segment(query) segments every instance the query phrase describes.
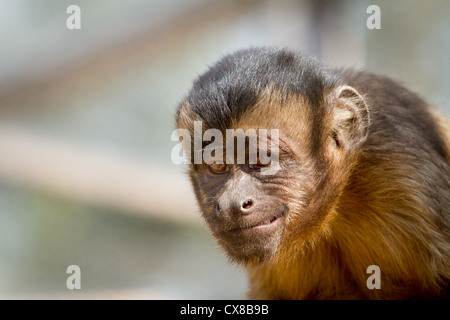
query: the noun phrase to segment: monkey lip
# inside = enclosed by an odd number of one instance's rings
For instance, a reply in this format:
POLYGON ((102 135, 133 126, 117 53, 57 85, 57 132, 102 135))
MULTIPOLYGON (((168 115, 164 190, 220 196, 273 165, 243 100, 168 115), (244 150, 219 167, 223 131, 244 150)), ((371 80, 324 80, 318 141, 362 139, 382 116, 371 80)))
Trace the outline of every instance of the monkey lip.
POLYGON ((258 223, 250 225, 241 226, 230 230, 230 232, 244 232, 252 230, 259 232, 263 232, 267 231, 269 232, 276 228, 278 224, 286 214, 286 210, 283 210, 279 212, 279 213, 272 217, 263 220, 258 223))

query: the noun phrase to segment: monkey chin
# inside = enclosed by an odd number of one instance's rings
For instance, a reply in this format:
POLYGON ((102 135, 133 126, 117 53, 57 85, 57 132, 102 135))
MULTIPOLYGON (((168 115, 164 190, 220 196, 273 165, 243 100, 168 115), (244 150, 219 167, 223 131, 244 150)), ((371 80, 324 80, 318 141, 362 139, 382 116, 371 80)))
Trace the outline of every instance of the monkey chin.
POLYGON ((285 226, 285 221, 288 214, 287 210, 283 210, 267 219, 251 225, 222 230, 215 235, 219 242, 225 250, 228 256, 232 261, 240 264, 259 263, 274 256, 281 241, 285 226))

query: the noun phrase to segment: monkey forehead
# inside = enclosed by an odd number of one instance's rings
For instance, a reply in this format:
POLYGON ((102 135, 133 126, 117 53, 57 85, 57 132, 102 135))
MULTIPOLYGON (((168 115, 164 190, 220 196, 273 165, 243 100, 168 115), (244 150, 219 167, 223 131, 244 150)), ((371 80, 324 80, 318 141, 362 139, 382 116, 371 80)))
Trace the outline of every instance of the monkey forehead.
POLYGON ((240 128, 244 130, 253 129, 268 129, 266 130, 278 129, 280 133, 280 137, 293 138, 297 140, 302 137, 307 138, 311 131, 311 126, 315 122, 311 120, 316 116, 309 103, 304 97, 295 94, 287 95, 273 88, 266 88, 261 94, 254 107, 249 109, 242 114, 240 118, 232 122, 232 128, 236 129, 240 128))
POLYGON ((210 129, 219 129, 224 135, 227 129, 232 129, 236 130, 241 129, 245 131, 252 129, 258 130, 263 129, 267 130, 278 129, 287 135, 294 136, 304 135, 309 132, 314 118, 317 114, 309 104, 309 102, 303 97, 295 94, 287 95, 271 87, 269 87, 262 91, 257 101, 237 118, 232 118, 227 125, 223 124, 211 125, 211 123, 204 120, 202 116, 196 113, 190 104, 186 101, 180 106, 177 116, 177 128, 188 129, 193 135, 195 122, 201 122, 202 133, 210 129))

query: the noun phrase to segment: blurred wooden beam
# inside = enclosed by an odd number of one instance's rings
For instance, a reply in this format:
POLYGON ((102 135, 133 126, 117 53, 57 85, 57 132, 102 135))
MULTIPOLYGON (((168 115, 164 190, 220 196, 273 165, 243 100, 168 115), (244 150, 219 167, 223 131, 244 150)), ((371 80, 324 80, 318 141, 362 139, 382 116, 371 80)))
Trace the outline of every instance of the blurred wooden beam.
POLYGON ((45 137, 33 135, 22 130, 0 123, 0 180, 13 184, 61 195, 69 198, 104 207, 117 209, 123 212, 146 217, 152 217, 179 222, 187 222, 196 224, 200 222, 200 216, 197 212, 197 206, 187 177, 175 166, 173 171, 169 168, 164 168, 125 157, 118 154, 101 153, 95 150, 90 150, 45 137))
POLYGON ((92 87, 100 87, 104 83, 121 76, 125 71, 130 70, 144 59, 150 59, 174 49, 178 45, 183 43, 189 35, 199 33, 215 24, 228 23, 237 19, 252 8, 253 1, 211 1, 207 5, 195 6, 188 11, 167 19, 158 25, 142 31, 134 36, 118 41, 110 46, 94 52, 80 60, 67 62, 66 66, 50 70, 34 78, 5 87, 0 88, 0 113, 18 111, 23 111, 38 104, 39 100, 50 96, 57 97, 60 92, 69 93, 83 92, 84 89, 92 90, 92 87))

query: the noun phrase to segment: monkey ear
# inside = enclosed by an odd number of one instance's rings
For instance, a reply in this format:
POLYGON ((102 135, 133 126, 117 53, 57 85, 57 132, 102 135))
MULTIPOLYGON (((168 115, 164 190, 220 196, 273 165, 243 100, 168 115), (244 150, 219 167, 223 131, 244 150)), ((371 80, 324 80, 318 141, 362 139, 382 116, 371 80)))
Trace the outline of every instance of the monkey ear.
POLYGON ((333 123, 331 132, 331 136, 336 143, 336 147, 342 147, 346 149, 362 143, 366 140, 370 123, 369 111, 363 98, 353 87, 344 85, 334 89, 332 93, 333 117, 333 123))

